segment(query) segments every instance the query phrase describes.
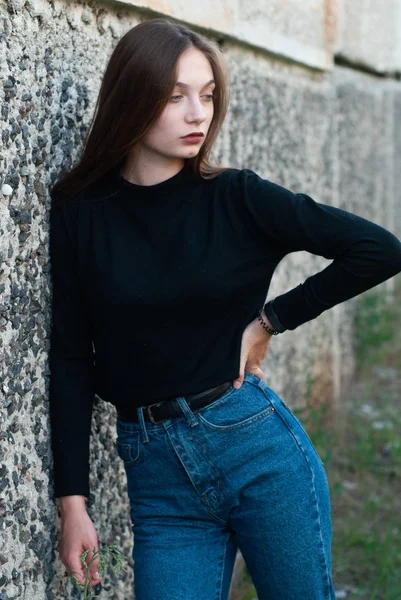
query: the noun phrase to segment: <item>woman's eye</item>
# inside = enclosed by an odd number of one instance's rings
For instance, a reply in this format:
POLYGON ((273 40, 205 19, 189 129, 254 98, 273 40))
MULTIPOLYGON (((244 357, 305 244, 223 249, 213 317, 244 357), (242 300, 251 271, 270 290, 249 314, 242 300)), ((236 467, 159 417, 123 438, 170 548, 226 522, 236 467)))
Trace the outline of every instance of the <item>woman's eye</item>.
MULTIPOLYGON (((174 101, 175 101, 179 100, 182 96, 183 95, 174 95, 169 98, 174 101)), ((213 98, 213 94, 207 94, 203 96, 208 100, 206 101, 211 101, 213 98)))

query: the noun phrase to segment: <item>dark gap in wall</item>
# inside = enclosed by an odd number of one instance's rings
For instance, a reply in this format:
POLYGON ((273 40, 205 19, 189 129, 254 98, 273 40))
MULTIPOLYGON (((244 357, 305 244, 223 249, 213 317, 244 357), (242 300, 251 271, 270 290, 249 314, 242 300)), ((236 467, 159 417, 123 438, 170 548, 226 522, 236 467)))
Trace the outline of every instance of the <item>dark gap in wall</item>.
POLYGON ((393 79, 399 81, 401 78, 401 71, 386 71, 380 72, 376 70, 371 66, 359 61, 354 61, 340 53, 334 55, 333 59, 334 65, 341 66, 371 75, 371 76, 383 79, 393 79))

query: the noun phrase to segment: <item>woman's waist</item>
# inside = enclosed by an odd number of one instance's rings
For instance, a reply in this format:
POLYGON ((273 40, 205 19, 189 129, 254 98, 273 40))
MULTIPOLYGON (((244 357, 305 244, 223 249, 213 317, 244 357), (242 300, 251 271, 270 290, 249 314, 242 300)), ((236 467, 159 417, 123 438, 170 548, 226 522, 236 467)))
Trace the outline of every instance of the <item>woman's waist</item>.
POLYGON ((118 377, 106 373, 100 369, 96 376, 95 393, 103 400, 123 410, 149 405, 156 402, 168 401, 181 396, 185 397, 201 394, 226 382, 232 382, 239 374, 239 370, 234 361, 218 365, 219 368, 208 373, 199 370, 196 376, 187 376, 182 369, 174 380, 171 376, 168 380, 158 377, 155 373, 141 374, 136 376, 132 373, 126 377, 119 375, 118 377))

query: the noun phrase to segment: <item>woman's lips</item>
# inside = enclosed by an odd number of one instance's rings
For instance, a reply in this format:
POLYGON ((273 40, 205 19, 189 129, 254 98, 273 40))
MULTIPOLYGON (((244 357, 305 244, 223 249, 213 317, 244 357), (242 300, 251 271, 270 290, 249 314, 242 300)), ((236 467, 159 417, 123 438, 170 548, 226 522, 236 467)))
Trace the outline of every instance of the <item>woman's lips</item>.
POLYGON ((183 141, 196 143, 200 141, 203 137, 203 135, 189 135, 182 138, 180 138, 184 140, 183 141))

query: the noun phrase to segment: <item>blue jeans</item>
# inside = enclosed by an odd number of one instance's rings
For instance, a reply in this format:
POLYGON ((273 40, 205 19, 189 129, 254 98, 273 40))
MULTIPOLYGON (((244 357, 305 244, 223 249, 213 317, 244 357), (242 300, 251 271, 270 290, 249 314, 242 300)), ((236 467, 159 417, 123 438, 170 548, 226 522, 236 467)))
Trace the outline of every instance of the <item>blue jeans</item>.
POLYGON ((329 490, 324 466, 302 425, 280 397, 257 376, 245 372, 243 385, 238 390, 231 387, 219 398, 206 407, 192 411, 183 397, 176 397, 183 415, 157 424, 141 419, 142 412, 138 409, 140 423, 117 420, 117 453, 124 462, 134 538, 133 551, 135 600, 227 600, 236 553, 239 548, 252 578, 259 600, 335 600, 331 569, 331 527, 329 490))

